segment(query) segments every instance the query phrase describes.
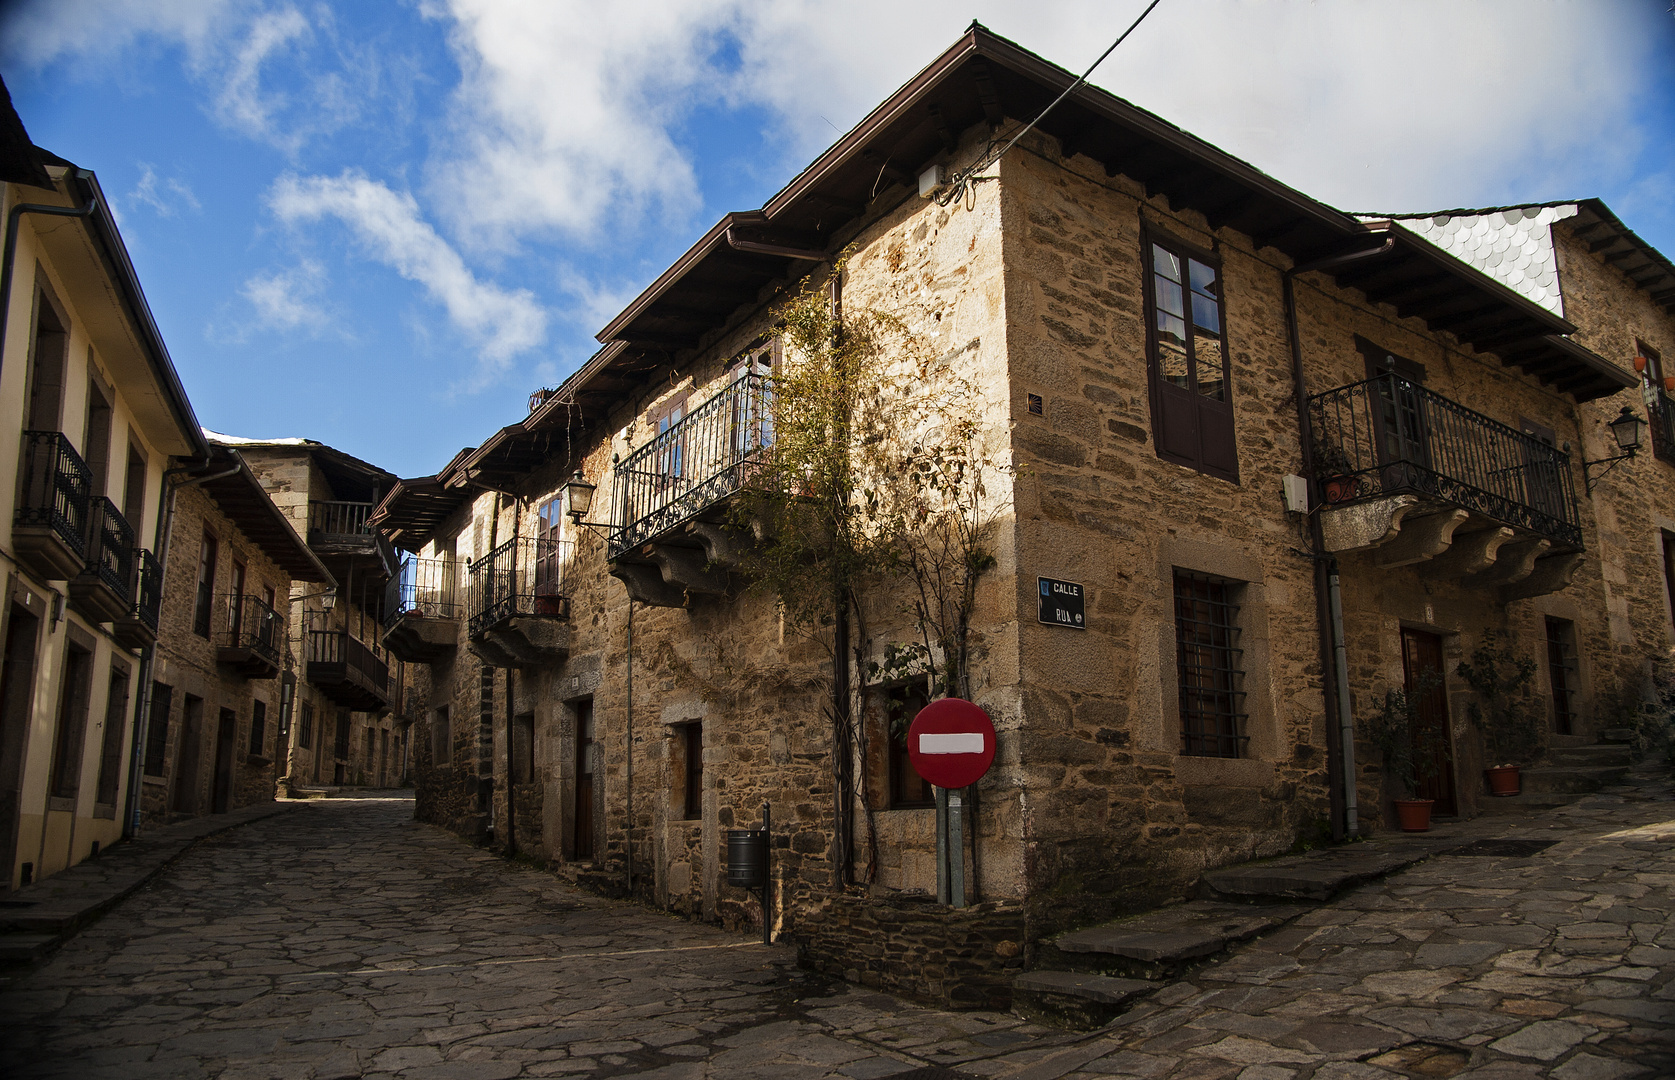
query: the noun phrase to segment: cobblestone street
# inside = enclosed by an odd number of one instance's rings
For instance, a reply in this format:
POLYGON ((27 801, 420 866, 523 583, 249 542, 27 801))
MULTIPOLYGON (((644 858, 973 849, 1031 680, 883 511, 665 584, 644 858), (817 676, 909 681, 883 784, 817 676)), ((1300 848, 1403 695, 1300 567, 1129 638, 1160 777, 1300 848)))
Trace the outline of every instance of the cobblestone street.
POLYGON ((1399 1076, 1604 1080, 1675 1075, 1674 805, 1665 779, 1644 776, 1640 783, 1504 829, 1527 845, 1436 858, 1315 910, 1161 992, 1099 1033, 1055 1031, 999 1014, 940 1012, 798 972, 791 950, 590 896, 411 821, 412 801, 394 796, 319 800, 210 838, 3 993, 5 1077, 328 1077, 477 1078, 565 1075, 683 1078, 878 1077, 939 1064, 973 1076, 1379 1080, 1399 1076))

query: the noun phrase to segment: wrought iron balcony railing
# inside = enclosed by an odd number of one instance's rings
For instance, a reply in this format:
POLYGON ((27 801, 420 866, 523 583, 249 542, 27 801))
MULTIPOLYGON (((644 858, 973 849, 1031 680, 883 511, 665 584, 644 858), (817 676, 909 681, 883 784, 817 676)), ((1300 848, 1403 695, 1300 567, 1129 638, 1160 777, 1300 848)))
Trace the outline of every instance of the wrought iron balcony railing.
POLYGON ((58 431, 24 431, 23 436, 23 470, 19 502, 13 518, 17 526, 49 529, 67 546, 83 556, 86 552, 91 479, 88 468, 67 438, 58 431))
POLYGON ((1577 549, 1583 545, 1568 453, 1391 373, 1376 378, 1310 396, 1318 493, 1328 504, 1402 493, 1429 496, 1577 549))
POLYGON ((774 441, 771 376, 750 372, 735 379, 730 385, 622 461, 615 471, 614 520, 619 523, 609 536, 608 553, 612 558, 688 520, 741 488, 750 476, 750 467, 774 441))
POLYGON ((312 500, 308 503, 309 513, 308 527, 311 539, 318 535, 327 542, 368 541, 374 533, 368 521, 375 504, 366 502, 328 501, 312 500))
POLYGON ((153 631, 158 630, 162 595, 162 566, 149 550, 137 549, 135 564, 135 603, 132 615, 140 622, 153 631))
POLYGON ((564 587, 564 574, 570 560, 572 546, 571 542, 529 537, 519 537, 504 542, 470 565, 468 608, 470 615, 468 633, 475 638, 502 620, 517 615, 530 615, 562 618, 568 616, 569 602, 564 587))
POLYGON ((111 500, 101 496, 90 499, 86 574, 94 576, 122 600, 124 609, 132 604, 136 547, 134 530, 111 500))
POLYGON ((410 555, 403 559, 398 572, 386 585, 384 625, 389 628, 406 615, 437 618, 456 619, 462 614, 458 598, 459 565, 452 559, 424 559, 410 555))
POLYGON ((256 595, 225 594, 217 598, 219 626, 214 640, 219 647, 247 651, 275 666, 279 664, 281 651, 285 642, 282 620, 277 612, 256 595))

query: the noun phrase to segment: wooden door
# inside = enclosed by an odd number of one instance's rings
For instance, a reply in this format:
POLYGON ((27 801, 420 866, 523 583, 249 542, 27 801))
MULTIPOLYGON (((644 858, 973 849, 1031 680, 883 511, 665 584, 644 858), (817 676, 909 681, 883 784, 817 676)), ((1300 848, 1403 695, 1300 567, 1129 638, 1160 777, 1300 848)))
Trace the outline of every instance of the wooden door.
POLYGON ((179 814, 197 814, 199 807, 198 766, 201 748, 203 700, 191 695, 185 695, 177 761, 173 782, 172 811, 179 814))
POLYGON ((221 709, 219 718, 215 758, 215 769, 212 794, 211 813, 226 813, 229 808, 233 782, 234 756, 236 750, 237 720, 236 714, 231 709, 221 709))
POLYGON ((1417 706, 1414 737, 1416 761, 1423 745, 1428 742, 1434 746, 1433 759, 1436 774, 1430 778, 1420 775, 1415 797, 1435 800, 1434 815, 1448 816, 1457 814, 1446 692, 1443 682, 1443 659, 1442 640, 1438 635, 1404 628, 1402 635, 1405 691, 1417 706))
POLYGON ((575 732, 575 788, 573 850, 575 860, 592 859, 594 855, 593 726, 593 710, 591 700, 578 704, 575 732))
POLYGON ((30 699, 35 687, 39 619, 21 605, 13 603, 10 607, 3 658, 0 662, 0 865, 4 876, 0 878, 0 894, 11 889, 11 875, 15 866, 21 814, 22 765, 31 712, 30 699))

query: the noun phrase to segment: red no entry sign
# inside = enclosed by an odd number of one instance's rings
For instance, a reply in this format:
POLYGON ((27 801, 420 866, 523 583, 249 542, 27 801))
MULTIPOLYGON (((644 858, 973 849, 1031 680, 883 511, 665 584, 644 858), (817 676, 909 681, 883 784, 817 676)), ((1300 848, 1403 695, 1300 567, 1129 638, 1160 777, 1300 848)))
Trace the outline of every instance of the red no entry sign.
POLYGON ((996 742, 993 724, 983 709, 964 699, 948 698, 933 702, 920 711, 911 723, 907 737, 910 762, 921 777, 935 786, 951 789, 963 788, 975 782, 987 772, 994 758, 996 742))

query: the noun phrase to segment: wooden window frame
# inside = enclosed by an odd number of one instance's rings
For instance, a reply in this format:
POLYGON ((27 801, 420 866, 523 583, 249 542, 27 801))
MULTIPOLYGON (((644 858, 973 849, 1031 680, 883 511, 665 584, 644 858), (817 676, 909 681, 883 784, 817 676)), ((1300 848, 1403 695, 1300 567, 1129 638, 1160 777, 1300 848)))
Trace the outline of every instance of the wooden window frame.
POLYGON ((218 567, 218 539, 206 529, 202 535, 195 586, 194 609, 192 629, 196 635, 208 639, 212 636, 214 583, 218 567))
POLYGON ((680 736, 682 741, 683 761, 682 818, 689 821, 702 820, 703 748, 703 726, 701 720, 680 725, 680 736))
POLYGON ((1226 309, 1224 262, 1220 255, 1142 219, 1141 236, 1141 283, 1144 306, 1147 368, 1154 450, 1158 458, 1238 485, 1239 481, 1235 387, 1231 363, 1232 351, 1226 309), (1187 377, 1191 385, 1183 389, 1162 376, 1159 338, 1155 248, 1161 248, 1183 260, 1183 300, 1187 377), (1214 271, 1217 288, 1215 296, 1221 346, 1222 398, 1205 397, 1198 389, 1196 332, 1191 313, 1191 275, 1187 260, 1195 261, 1214 271), (1212 461, 1206 451, 1206 416, 1225 428, 1226 456, 1220 461, 1212 461), (1175 430, 1178 424, 1189 424, 1194 453, 1186 453, 1174 448, 1181 440, 1181 433, 1175 430))

